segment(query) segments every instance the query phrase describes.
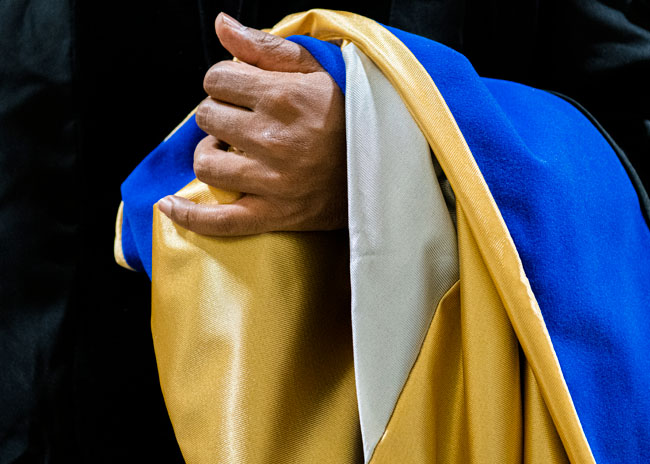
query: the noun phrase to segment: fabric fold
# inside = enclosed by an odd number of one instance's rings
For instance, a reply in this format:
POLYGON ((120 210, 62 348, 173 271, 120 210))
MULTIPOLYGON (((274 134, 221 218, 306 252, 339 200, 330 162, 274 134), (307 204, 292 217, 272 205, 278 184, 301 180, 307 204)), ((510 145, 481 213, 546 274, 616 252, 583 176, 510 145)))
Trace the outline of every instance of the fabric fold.
MULTIPOLYGON (((315 10, 286 17, 271 32, 282 36, 307 35, 301 42, 345 88, 348 153, 349 236, 343 233, 276 233, 233 239, 203 237, 182 229, 157 212, 152 191, 133 203, 129 196, 177 165, 165 156, 183 158, 171 179, 190 179, 192 142, 181 134, 199 135, 190 119, 127 182, 116 256, 135 269, 147 269, 151 259, 153 335, 162 388, 177 437, 187 462, 368 462, 372 464, 398 462, 644 462, 650 458, 650 361, 642 355, 650 349, 647 309, 650 305, 650 234, 639 205, 639 198, 610 144, 576 108, 551 94, 516 83, 480 78, 462 55, 439 44, 349 13, 315 10), (348 42, 340 56, 329 40, 348 42), (455 202, 458 233, 449 209, 455 202), (435 172, 442 168, 443 190, 435 172)), ((177 193, 200 203, 233 201, 238 197, 194 181, 177 193)), ((165 195, 182 186, 164 185, 165 195)))
POLYGON ((407 377, 419 352, 436 307, 443 296, 458 279, 458 261, 455 229, 435 173, 429 146, 395 89, 379 70, 353 43, 343 49, 347 77, 346 104, 346 123, 351 286, 352 292, 352 322, 357 393, 365 457, 368 462, 385 429, 407 377))

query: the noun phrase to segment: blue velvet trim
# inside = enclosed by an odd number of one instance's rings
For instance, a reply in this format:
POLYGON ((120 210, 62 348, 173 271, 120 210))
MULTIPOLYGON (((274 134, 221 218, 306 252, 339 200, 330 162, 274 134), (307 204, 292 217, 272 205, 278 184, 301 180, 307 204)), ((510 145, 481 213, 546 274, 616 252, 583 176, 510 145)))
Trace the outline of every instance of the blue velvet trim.
MULTIPOLYGON (((125 260, 133 269, 146 272, 151 277, 152 206, 163 197, 175 193, 194 179, 193 164, 193 157, 195 146, 206 135, 197 125, 193 116, 167 140, 163 142, 140 163, 122 185, 121 192, 124 203, 122 233, 122 247, 125 260)), ((287 39, 304 46, 322 65, 330 74, 341 89, 345 93, 345 65, 339 48, 330 43, 305 36, 292 36, 287 39)))
POLYGON ((332 77, 338 85, 345 95, 346 83, 346 76, 345 65, 340 48, 331 43, 322 41, 309 36, 294 35, 287 38, 287 39, 305 47, 332 77))
POLYGON ((143 160, 122 184, 121 191, 124 204, 122 231, 122 248, 126 262, 135 270, 144 271, 151 277, 151 268, 153 205, 163 197, 177 192, 195 178, 193 170, 193 154, 197 143, 207 135, 197 125, 193 115, 167 140, 163 142, 143 160))
MULTIPOLYGON (((543 91, 510 82, 480 78, 462 55, 433 41, 388 27, 413 53, 432 76, 454 116, 499 207, 515 243, 540 306, 585 433, 598 463, 650 462, 650 355, 650 316, 650 234, 641 213, 638 197, 614 151, 585 117, 567 102, 543 91)), ((122 186, 124 209, 123 245, 128 264, 151 273, 151 206, 161 197, 176 192, 193 178, 192 165, 194 146, 204 135, 192 119, 144 160, 122 186)), ((305 47, 322 63, 341 88, 345 90, 345 65, 336 46, 311 38, 295 36, 291 39, 305 47)))
POLYGON ((616 154, 594 126, 577 110, 564 100, 542 91, 510 82, 479 78, 467 60, 455 51, 426 39, 388 27, 410 49, 431 75, 453 114, 467 142, 511 233, 543 315, 584 430, 597 463, 650 462, 650 296, 650 234, 642 214, 637 194, 616 154))

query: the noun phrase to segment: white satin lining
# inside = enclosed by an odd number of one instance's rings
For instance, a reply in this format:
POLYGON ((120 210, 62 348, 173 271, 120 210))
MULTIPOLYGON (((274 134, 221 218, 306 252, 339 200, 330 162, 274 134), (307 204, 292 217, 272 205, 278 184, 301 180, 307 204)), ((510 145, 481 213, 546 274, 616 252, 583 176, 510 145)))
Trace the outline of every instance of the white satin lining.
POLYGON ((417 356, 438 303, 447 290, 459 279, 456 232, 435 172, 429 146, 395 89, 376 66, 355 46, 351 44, 343 48, 347 79, 345 104, 346 109, 348 192, 354 357, 357 393, 364 449, 365 461, 369 461, 376 445, 383 434, 404 384, 417 356))

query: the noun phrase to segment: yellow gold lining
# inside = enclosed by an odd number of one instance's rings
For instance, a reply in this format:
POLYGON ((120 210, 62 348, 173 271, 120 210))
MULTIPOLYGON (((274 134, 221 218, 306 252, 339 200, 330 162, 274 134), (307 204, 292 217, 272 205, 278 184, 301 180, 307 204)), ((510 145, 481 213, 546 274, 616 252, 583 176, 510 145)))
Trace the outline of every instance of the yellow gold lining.
POLYGON ((526 358, 520 355, 519 344, 500 296, 481 256, 464 212, 459 207, 457 216, 461 274, 459 282, 449 290, 439 304, 416 362, 407 379, 388 426, 371 459, 371 464, 445 463, 449 464, 488 463, 511 464, 563 464, 569 461, 526 358))
POLYGON ((115 226, 114 253, 114 257, 118 265, 119 265, 129 270, 134 271, 134 269, 127 263, 123 253, 122 242, 122 235, 123 213, 124 203, 120 202, 117 214, 115 226))
POLYGON ((455 193, 458 204, 462 206, 480 251, 506 310, 523 351, 539 384, 540 390, 569 456, 572 462, 595 462, 592 455, 563 376, 540 310, 525 273, 517 251, 506 225, 464 138, 443 98, 430 76, 404 44, 385 28, 370 19, 349 13, 324 10, 311 10, 286 17, 271 32, 283 36, 307 33, 322 40, 346 39, 356 44, 382 71, 398 91, 432 148, 455 193))
MULTIPOLYGON (((175 224, 155 207, 153 227, 152 282, 152 330, 161 386, 177 439, 186 463, 357 463, 363 460, 355 387, 349 308, 349 284, 346 231, 311 233, 276 233, 234 238, 217 238, 198 235, 175 224)), ((196 183, 182 193, 197 199, 196 183)), ((221 192, 216 192, 209 201, 220 200, 221 192)))
MULTIPOLYGON (((163 392, 186 462, 357 462, 360 449, 349 332, 339 321, 349 302, 345 302, 345 276, 339 267, 345 251, 346 238, 330 233, 293 234, 283 233, 236 239, 219 239, 199 236, 176 226, 154 208, 152 327, 163 392), (337 343, 329 344, 331 334, 336 333, 337 343)), ((430 144, 456 195, 461 234, 465 237, 459 247, 465 256, 472 249, 471 259, 461 259, 461 282, 444 301, 470 300, 481 310, 480 292, 491 292, 490 310, 505 337, 498 343, 519 342, 525 356, 523 395, 541 395, 543 401, 529 404, 536 421, 545 430, 550 427, 546 406, 571 462, 594 463, 538 306, 506 226, 467 145, 437 87, 409 50, 384 27, 366 18, 343 12, 313 10, 284 18, 271 32, 280 35, 307 34, 323 40, 342 39, 354 43, 377 65, 396 88, 430 144), (464 293, 464 278, 484 280, 480 291, 464 293)), ((490 450, 489 417, 440 418, 461 436, 467 430, 472 447, 448 449, 438 456, 441 462, 488 462, 492 457, 510 462, 517 453, 526 455, 526 441, 502 450, 490 450)), ((409 445, 409 431, 398 432, 409 416, 399 413, 412 398, 417 374, 434 353, 422 350, 372 462, 424 462, 397 459, 401 448, 409 445), (395 435, 402 438, 390 444, 395 435)), ((237 194, 215 190, 195 180, 179 193, 200 202, 228 202, 236 200, 237 194)), ((530 438, 554 447, 552 462, 562 462, 563 454, 552 435, 546 439, 530 438)), ((471 384, 478 387, 487 371, 468 364, 463 371, 475 377, 471 384)), ((477 392, 477 387, 468 387, 448 398, 463 404, 477 392)), ((511 350, 502 349, 504 367, 515 367, 516 357, 511 350)), ((512 372, 504 368, 500 399, 505 398, 512 372)), ((432 322, 432 330, 453 330, 437 315, 432 322)), ((522 422, 512 424, 528 433, 525 414, 522 422)), ((503 406, 517 416, 514 401, 503 406)), ((421 446, 425 457, 437 448, 421 446)), ((455 379, 434 379, 442 384, 455 379)), ((531 457, 523 462, 540 462, 531 457)), ((433 442, 441 438, 427 435, 433 442)))

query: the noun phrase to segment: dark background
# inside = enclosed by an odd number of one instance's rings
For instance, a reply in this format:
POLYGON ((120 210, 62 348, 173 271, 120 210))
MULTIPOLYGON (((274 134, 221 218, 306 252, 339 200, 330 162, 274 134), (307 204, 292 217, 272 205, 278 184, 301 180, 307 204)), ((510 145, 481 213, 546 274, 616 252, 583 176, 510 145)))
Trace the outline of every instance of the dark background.
MULTIPOLYGON (((650 6, 647 0, 599 1, 559 0, 378 1, 368 8, 363 1, 251 1, 171 0, 145 1, 3 0, 0 4, 0 463, 69 463, 182 462, 160 393, 150 333, 149 284, 147 276, 122 270, 113 261, 114 218, 120 201, 119 184, 140 161, 203 98, 202 77, 212 63, 228 57, 214 36, 213 19, 222 9, 251 27, 270 27, 286 14, 317 7, 347 10, 435 39, 464 52, 483 76, 503 78, 565 93, 587 107, 613 136, 637 167, 650 153, 650 6)), ((650 181, 647 170, 639 172, 647 185, 650 181)))

